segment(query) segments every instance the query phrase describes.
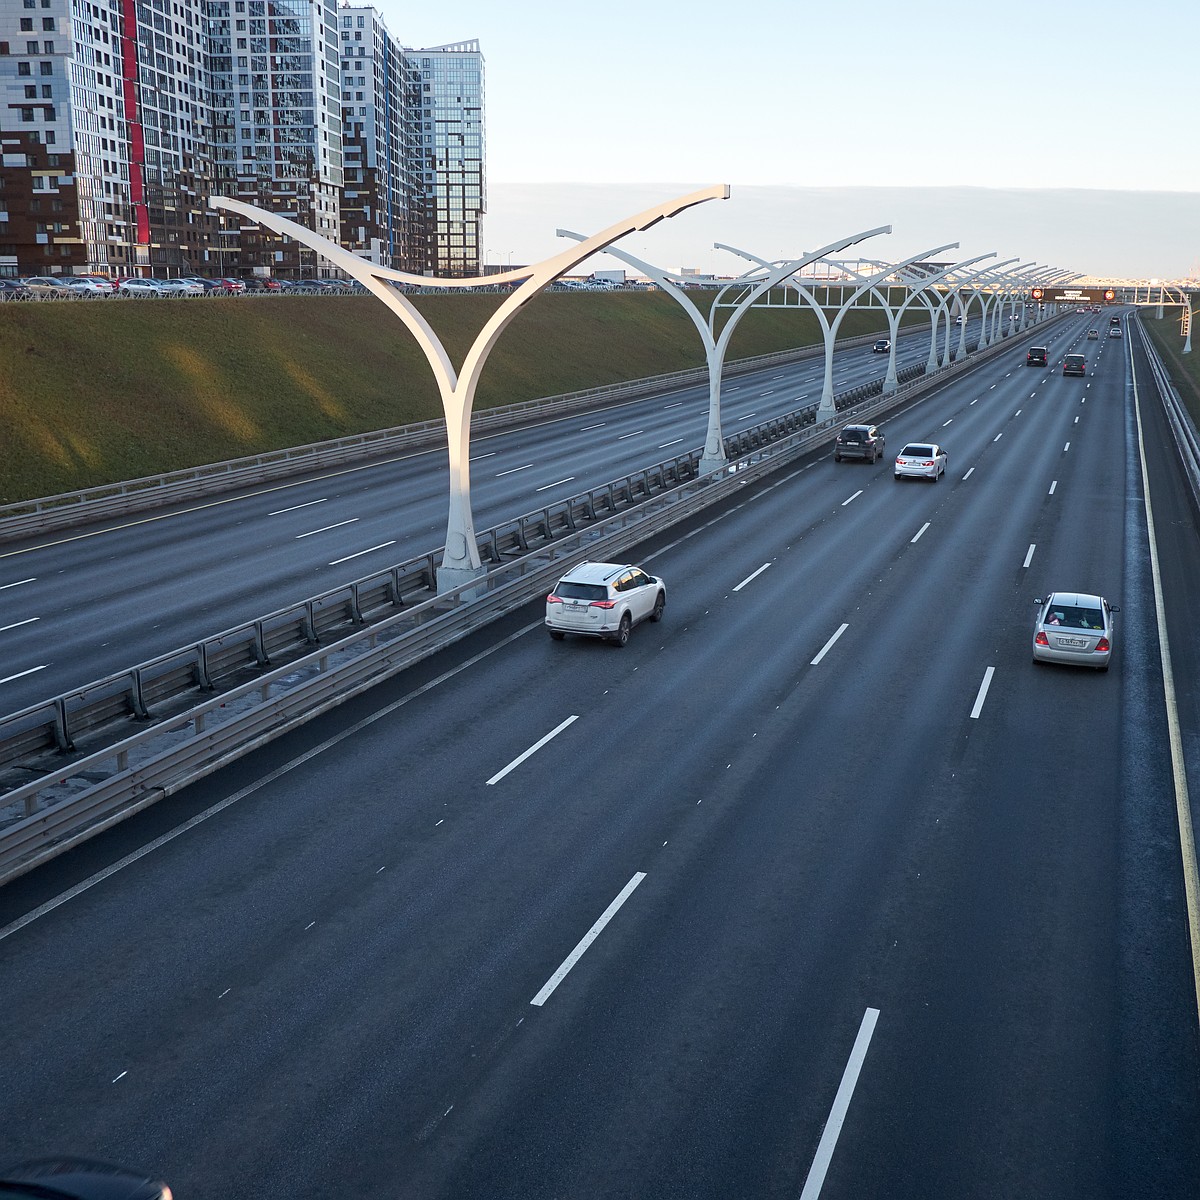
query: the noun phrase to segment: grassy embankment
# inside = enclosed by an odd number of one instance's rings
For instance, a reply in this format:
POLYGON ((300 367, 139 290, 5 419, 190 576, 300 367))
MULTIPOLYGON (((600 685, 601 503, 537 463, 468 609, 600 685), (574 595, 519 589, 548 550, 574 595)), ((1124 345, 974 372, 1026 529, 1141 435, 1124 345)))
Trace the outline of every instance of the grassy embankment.
POLYGON ((1179 322, 1184 310, 1178 307, 1166 307, 1162 321, 1155 319, 1152 309, 1142 310, 1142 323, 1153 339, 1194 421, 1200 426, 1200 295, 1193 298, 1193 316, 1199 324, 1192 331, 1193 351, 1185 356, 1182 352, 1184 341, 1179 322))
MULTIPOLYGON (((431 372, 411 335, 371 297, 253 297, 232 300, 44 303, 0 305, 0 504, 441 416, 441 409, 431 372)), ((701 341, 680 307, 660 292, 605 294, 548 294, 535 299, 504 332, 486 364, 476 399, 478 409, 703 365, 701 341)), ((730 360, 811 344, 820 338, 814 314, 792 310, 753 310, 743 318, 730 344, 730 360)), ((501 298, 495 295, 417 297, 417 305, 441 337, 456 366, 501 298)), ((839 333, 846 337, 887 327, 882 312, 849 313, 839 333)), ((704 305, 714 293, 692 293, 704 305)))

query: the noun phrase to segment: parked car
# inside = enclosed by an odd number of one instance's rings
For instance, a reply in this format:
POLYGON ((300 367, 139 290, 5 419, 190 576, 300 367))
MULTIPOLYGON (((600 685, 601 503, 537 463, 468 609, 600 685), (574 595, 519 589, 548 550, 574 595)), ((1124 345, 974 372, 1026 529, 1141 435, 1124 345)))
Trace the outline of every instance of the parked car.
POLYGON ((880 339, 874 342, 872 349, 872 353, 888 353, 891 349, 891 343, 889 339, 880 339))
POLYGON ((223 291, 223 280, 217 279, 194 276, 180 277, 188 282, 200 285, 202 291, 206 294, 216 291, 223 291))
POLYGON ((1066 355, 1064 359, 1062 375, 1067 376, 1077 376, 1082 377, 1086 375, 1086 360, 1084 355, 1076 353, 1066 355))
POLYGON ((895 461, 894 470, 894 477, 896 481, 906 478, 926 478, 936 483, 945 473, 948 457, 941 445, 930 443, 909 443, 900 452, 895 461))
POLYGON ((610 640, 622 648, 627 644, 632 628, 644 620, 661 621, 666 601, 665 582, 630 564, 586 562, 574 568, 561 578, 547 598, 545 623, 552 639, 561 640, 567 632, 610 640))
POLYGON ((22 300, 31 298, 34 292, 19 280, 11 279, 0 279, 0 301, 9 300, 22 300))
POLYGON ((6 1200, 27 1197, 43 1200, 172 1200, 172 1191, 163 1181, 150 1178, 143 1173, 97 1161, 64 1155, 22 1162, 9 1166, 0 1173, 0 1196, 6 1200))
POLYGON ((231 277, 223 277, 216 281, 219 286, 218 290, 221 290, 230 295, 240 295, 246 292, 246 285, 243 280, 231 277))
POLYGON ((69 277, 59 276, 55 277, 39 276, 31 276, 20 281, 28 290, 38 296, 47 297, 55 296, 60 297, 67 297, 73 294, 64 281, 69 277))
POLYGON ((108 276, 84 273, 72 276, 73 279, 84 279, 93 281, 106 287, 110 293, 115 293, 117 289, 118 279, 108 276))
POLYGON ((184 278, 174 278, 157 281, 161 294, 165 295, 184 296, 203 295, 204 291, 203 285, 195 281, 184 278))
POLYGON ((160 282, 150 278, 130 278, 119 281, 118 293, 124 296, 132 297, 161 296, 160 282))
POLYGON ((1030 348, 1027 353, 1026 365, 1048 366, 1048 348, 1035 346, 1030 348))
POLYGON ((95 297, 106 298, 112 295, 112 290, 107 284, 103 284, 93 279, 85 277, 70 277, 64 279, 64 286, 68 287, 72 293, 86 297, 95 297))
POLYGON ((1105 672, 1110 665, 1114 636, 1113 614, 1119 611, 1119 607, 1108 603, 1104 597, 1085 593, 1055 591, 1033 602, 1038 606, 1032 646, 1033 661, 1088 666, 1105 672))
POLYGON ((862 459, 874 464, 883 453, 886 440, 884 434, 874 425, 850 424, 843 427, 835 439, 833 456, 836 463, 846 459, 862 459))
POLYGON ((278 292, 282 290, 282 284, 277 279, 260 277, 249 277, 244 281, 247 292, 278 292))

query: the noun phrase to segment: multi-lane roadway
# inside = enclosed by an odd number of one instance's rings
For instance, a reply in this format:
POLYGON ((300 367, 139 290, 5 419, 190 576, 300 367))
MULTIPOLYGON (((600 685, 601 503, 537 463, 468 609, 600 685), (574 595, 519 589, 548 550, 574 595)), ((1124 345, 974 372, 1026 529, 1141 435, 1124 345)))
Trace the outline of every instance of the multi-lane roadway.
POLYGON ((141 1165, 169 1179, 179 1196, 533 1198, 582 1197, 1194 1198, 1200 1171, 1200 1047, 1169 735, 1176 718, 1192 762, 1181 769, 1196 794, 1197 648, 1188 615, 1200 593, 1200 548, 1136 339, 1085 343, 1086 321, 1059 324, 1049 369, 1025 368, 1024 346, 883 421, 890 452, 911 438, 944 443, 951 468, 942 483, 893 482, 888 458, 873 467, 816 454, 638 552, 671 589, 665 621, 637 629, 627 649, 546 637, 537 604, 0 892, 0 1129, 13 1155, 70 1149, 141 1165), (1110 673, 1034 666, 1030 652, 1033 597, 1051 589, 1099 590, 1122 609, 1110 673), (1158 623, 1141 455, 1148 465, 1166 624, 1158 623), (1159 641, 1169 635, 1178 699, 1167 706, 1159 641), (1072 349, 1088 353, 1088 377, 1063 379, 1057 364, 1072 349))

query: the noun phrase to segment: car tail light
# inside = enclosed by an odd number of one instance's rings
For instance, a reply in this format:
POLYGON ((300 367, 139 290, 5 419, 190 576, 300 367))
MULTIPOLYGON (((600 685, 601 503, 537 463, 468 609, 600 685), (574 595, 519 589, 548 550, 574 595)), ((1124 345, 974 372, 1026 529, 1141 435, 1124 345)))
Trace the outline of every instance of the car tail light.
POLYGON ((1048 647, 1049 645, 1048 639, 1046 633, 1043 631, 1039 630, 1035 638, 1035 644, 1042 646, 1048 647))
POLYGON ((602 601, 592 601, 590 606, 606 609, 612 609, 615 605, 615 600, 604 600, 602 601))
POLYGON ((933 460, 927 460, 920 465, 927 467, 931 467, 935 465, 933 460))
POLYGON ((562 599, 554 594, 547 595, 547 604, 562 604, 562 599))
POLYGON ((1108 652, 1110 649, 1110 644, 1108 639, 1102 636, 1099 641, 1096 647, 1096 652, 1108 652))

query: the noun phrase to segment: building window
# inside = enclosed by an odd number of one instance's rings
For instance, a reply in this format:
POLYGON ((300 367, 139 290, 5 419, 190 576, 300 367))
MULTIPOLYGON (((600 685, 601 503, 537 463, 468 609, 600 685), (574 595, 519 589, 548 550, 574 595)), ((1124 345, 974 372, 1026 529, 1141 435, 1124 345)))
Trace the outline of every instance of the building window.
POLYGON ((18 76, 29 76, 31 73, 31 64, 28 62, 18 62, 18 76))
POLYGON ((29 107, 24 107, 20 109, 21 115, 21 120, 24 122, 32 122, 34 118, 33 114, 34 112, 33 108, 29 107))
POLYGON ((53 93, 52 85, 44 84, 42 87, 42 98, 51 98, 53 93))
POLYGON ((39 47, 39 43, 36 41, 27 41, 27 54, 36 55, 40 52, 39 47))
POLYGON ((42 53, 49 55, 55 53, 54 44, 50 39, 43 42, 43 49, 42 53))
POLYGON ((33 18, 21 18, 20 23, 20 30, 24 32, 31 32, 33 29, 33 18))
POLYGON ((39 63, 39 73, 44 76, 48 76, 53 74, 53 64, 48 61, 43 61, 39 63))
POLYGON ((55 144, 55 132, 51 130, 52 131, 45 131, 44 140, 47 145, 51 145, 55 144))
POLYGON ((55 18, 51 17, 44 17, 42 20, 42 25, 43 31, 55 32, 55 18))
POLYGON ((25 98, 35 98, 37 94, 37 89, 36 85, 25 85, 24 92, 25 98))

